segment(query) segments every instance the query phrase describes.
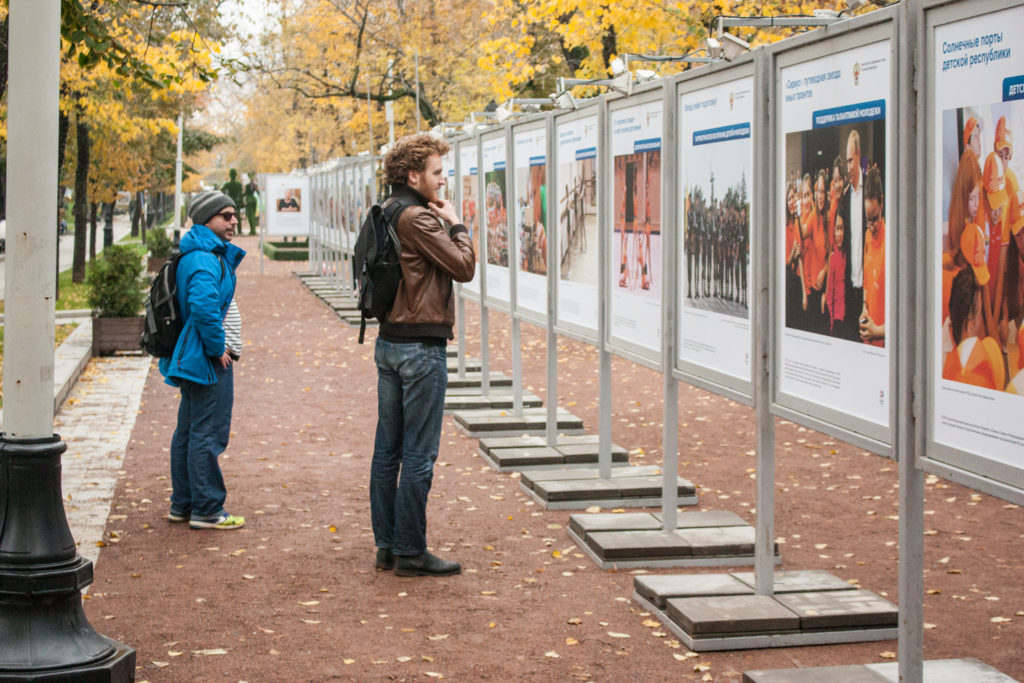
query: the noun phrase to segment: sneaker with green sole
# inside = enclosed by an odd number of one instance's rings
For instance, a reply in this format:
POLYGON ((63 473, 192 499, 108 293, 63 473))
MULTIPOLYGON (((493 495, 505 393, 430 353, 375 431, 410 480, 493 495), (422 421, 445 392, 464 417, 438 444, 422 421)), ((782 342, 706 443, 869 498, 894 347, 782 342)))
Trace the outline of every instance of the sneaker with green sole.
POLYGON ((245 522, 244 517, 232 515, 225 512, 219 516, 209 519, 202 519, 192 518, 189 523, 191 529, 196 529, 230 530, 238 529, 244 526, 245 522))

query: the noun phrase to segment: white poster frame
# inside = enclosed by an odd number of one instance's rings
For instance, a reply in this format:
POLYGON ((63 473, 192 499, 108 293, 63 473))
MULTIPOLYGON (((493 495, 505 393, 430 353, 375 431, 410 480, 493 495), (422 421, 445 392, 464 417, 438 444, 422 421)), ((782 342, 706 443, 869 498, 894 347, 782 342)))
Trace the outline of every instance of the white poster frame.
MULTIPOLYGON (((550 115, 544 114, 517 122, 509 127, 511 131, 510 160, 507 177, 509 201, 512 208, 509 216, 512 227, 510 243, 514 250, 509 256, 510 270, 514 271, 512 275, 515 288, 514 304, 514 314, 517 318, 546 329, 549 323, 548 298, 549 279, 547 275, 541 275, 524 270, 520 258, 522 229, 520 225, 519 188, 519 174, 523 160, 519 148, 532 147, 528 142, 530 134, 541 134, 536 145, 541 156, 547 190, 550 190, 551 170, 551 161, 548 154, 550 146, 550 115)), ((528 173, 535 166, 534 161, 535 154, 527 154, 525 166, 528 173)), ((542 210, 542 223, 548 223, 549 211, 542 210)), ((550 250, 550 229, 546 229, 547 250, 550 250)), ((546 254, 543 263, 546 271, 548 261, 546 254)))
POLYGON ((311 203, 313 199, 311 191, 310 177, 305 175, 272 173, 265 175, 267 201, 266 210, 267 218, 266 235, 276 237, 296 237, 309 235, 312 210, 311 203), (298 198, 299 210, 282 214, 278 208, 278 203, 288 201, 285 196, 286 190, 298 190, 300 194, 298 198))
MULTIPOLYGON (((672 102, 666 103, 668 80, 664 83, 656 82, 641 86, 631 96, 612 95, 605 99, 606 108, 602 156, 610 175, 605 184, 608 190, 601 202, 607 216, 605 232, 602 236, 606 256, 602 266, 606 273, 604 296, 608 319, 605 343, 613 353, 659 372, 664 372, 662 333, 664 329, 665 282, 675 282, 669 268, 671 259, 664 248, 659 249, 659 257, 651 257, 652 265, 661 269, 662 277, 654 279, 658 283, 653 289, 645 319, 657 328, 646 331, 652 342, 652 346, 645 346, 616 333, 616 300, 620 299, 624 310, 628 303, 637 304, 636 296, 615 297, 615 292, 619 279, 614 267, 615 168, 616 134, 614 121, 617 113, 626 110, 657 112, 662 122, 644 133, 658 133, 660 154, 659 178, 660 188, 659 216, 663 218, 668 214, 668 202, 664 185, 674 164, 675 149, 667 143, 675 136, 669 125, 672 102)), ((663 224, 660 228, 663 241, 669 227, 663 224)), ((639 321, 629 321, 639 329, 639 321)))
MULTIPOLYGON (((924 160, 919 208, 924 227, 922 261, 925 265, 926 308, 924 337, 925 369, 925 400, 923 409, 925 446, 918 458, 918 465, 923 470, 1019 505, 1024 505, 1024 468, 988 455, 984 446, 986 440, 991 444, 991 435, 973 437, 971 450, 953 445, 936 434, 939 417, 938 393, 954 383, 941 379, 942 370, 936 359, 940 352, 934 330, 941 323, 934 303, 939 293, 934 276, 942 266, 934 229, 944 218, 936 212, 934 193, 937 184, 936 171, 942 160, 936 158, 935 147, 942 135, 941 122, 936 120, 938 86, 937 71, 944 56, 936 46, 937 34, 948 24, 978 20, 990 14, 1006 12, 1019 15, 1024 14, 1024 3, 1019 0, 972 0, 972 2, 929 2, 922 7, 921 69, 924 76, 919 101, 919 139, 924 160)), ((965 386, 967 399, 980 406, 991 391, 965 386)), ((962 96, 960 106, 988 106, 962 96)), ((983 138, 987 143, 992 143, 994 131, 990 126, 983 138)), ((963 50, 948 53, 945 58, 962 55, 963 50)), ((1015 54, 1008 67, 1021 61, 1015 54)), ((987 155, 990 144, 983 146, 983 156, 987 155)), ((1020 43, 1009 43, 1015 53, 1020 43)), ((1001 24, 997 30, 1001 32, 1006 28, 1001 24)), ((992 48, 1007 47, 1005 43, 992 48)), ((1003 75, 1014 74, 1008 69, 1003 75)), ((949 94, 943 93, 942 102, 949 94)), ((1024 73, 1024 67, 1015 74, 1024 73)))
POLYGON ((480 163, 478 176, 479 196, 484 207, 478 207, 478 215, 481 221, 480 240, 483 287, 485 302, 488 307, 505 312, 511 312, 512 276, 511 267, 489 263, 488 254, 491 247, 490 242, 489 228, 482 224, 488 220, 487 195, 488 187, 487 174, 503 170, 505 183, 502 208, 505 212, 504 225, 508 263, 510 264, 514 248, 514 241, 511 228, 511 219, 508 213, 508 198, 509 186, 508 179, 509 143, 508 126, 480 135, 480 163))
POLYGON ((462 296, 469 300, 480 301, 480 286, 484 261, 480 223, 479 197, 480 185, 479 170, 481 165, 480 156, 480 137, 478 136, 460 137, 455 141, 456 151, 456 189, 457 212, 469 231, 472 240, 476 236, 475 248, 477 263, 473 278, 468 283, 462 283, 460 290, 462 296), (467 216, 467 199, 464 195, 464 184, 467 178, 470 186, 476 190, 474 216, 467 216))
MULTIPOLYGON (((551 280, 555 293, 555 329, 557 333, 596 346, 600 338, 599 332, 601 301, 600 271, 604 266, 601 261, 602 215, 604 209, 600 192, 601 185, 602 156, 604 145, 604 108, 602 99, 577 110, 554 117, 552 136, 555 140, 553 146, 555 153, 551 162, 552 184, 554 188, 555 216, 561 216, 561 194, 559 189, 567 184, 560 163, 559 136, 563 128, 577 124, 584 125, 592 119, 595 127, 593 138, 595 175, 594 175, 596 210, 595 215, 596 227, 594 237, 589 248, 595 251, 598 279, 588 291, 586 284, 574 283, 572 302, 573 306, 582 308, 588 297, 592 297, 589 308, 592 313, 593 325, 585 325, 582 320, 583 316, 570 316, 565 313, 570 287, 564 285, 561 275, 562 232, 560 218, 557 222, 557 229, 550 231, 549 247, 558 259, 558 276, 551 280)), ((573 151, 574 156, 579 152, 587 148, 580 148, 573 151)))
MULTIPOLYGON (((827 36, 823 38, 813 32, 772 47, 772 83, 769 132, 773 173, 771 183, 763 188, 770 193, 769 233, 772 252, 770 279, 775 295, 772 301, 772 413, 887 457, 892 457, 892 426, 895 421, 897 383, 895 322, 900 314, 895 287, 897 279, 896 264, 892 259, 898 227, 899 199, 892 190, 894 174, 899 167, 899 147, 894 139, 895 122, 904 112, 899 112, 898 82, 898 23, 892 13, 879 13, 829 27, 827 36), (778 256, 784 249, 784 235, 780 237, 779 218, 784 212, 785 173, 779 170, 784 167, 786 146, 780 110, 784 92, 782 71, 788 68, 871 46, 885 41, 889 42, 888 91, 885 115, 885 158, 884 188, 886 231, 886 321, 893 321, 887 325, 886 345, 888 394, 879 397, 884 403, 885 425, 781 390, 782 336, 785 330, 785 292, 779 285, 784 275, 778 256)), ((819 336, 807 332, 807 339, 819 336)))
MULTIPOLYGON (((758 205, 758 193, 762 184, 757 176, 754 158, 757 145, 761 144, 765 131, 754 118, 756 93, 754 55, 750 52, 741 59, 728 65, 715 64, 702 69, 686 72, 676 77, 675 102, 678 133, 676 141, 676 186, 680 191, 672 193, 676 198, 678 234, 675 258, 676 326, 677 335, 672 373, 677 379, 727 397, 747 405, 753 405, 753 379, 755 351, 754 325, 756 321, 754 267, 755 255, 764 242, 762 218, 755 209, 758 205), (684 128, 689 130, 682 99, 704 92, 710 93, 749 80, 751 104, 749 122, 750 148, 749 173, 747 177, 749 216, 749 256, 747 260, 747 317, 744 324, 736 324, 737 329, 745 327, 747 376, 741 377, 683 358, 682 349, 688 314, 685 307, 684 284, 688 273, 684 250, 686 212, 685 199, 680 187, 686 178, 687 160, 683 153, 686 143, 683 137, 684 128)), ((715 321, 720 325, 727 325, 730 321, 722 319, 715 321)))

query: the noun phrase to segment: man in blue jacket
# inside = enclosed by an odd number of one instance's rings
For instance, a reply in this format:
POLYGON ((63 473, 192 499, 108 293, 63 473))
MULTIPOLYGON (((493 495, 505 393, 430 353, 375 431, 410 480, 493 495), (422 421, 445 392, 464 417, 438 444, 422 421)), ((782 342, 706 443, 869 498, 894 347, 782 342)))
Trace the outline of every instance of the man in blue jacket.
POLYGON ((178 301, 184 324, 172 356, 160 360, 159 368, 167 384, 179 387, 181 395, 176 428, 171 443, 171 466, 172 490, 170 511, 166 519, 172 522, 189 522, 191 528, 226 530, 242 528, 245 518, 227 513, 224 508, 226 489, 217 458, 228 446, 233 400, 232 353, 226 343, 225 318, 234 296, 236 281, 235 271, 246 252, 230 243, 238 224, 238 211, 232 199, 218 191, 207 191, 194 196, 188 210, 193 225, 181 241, 176 277, 178 301))

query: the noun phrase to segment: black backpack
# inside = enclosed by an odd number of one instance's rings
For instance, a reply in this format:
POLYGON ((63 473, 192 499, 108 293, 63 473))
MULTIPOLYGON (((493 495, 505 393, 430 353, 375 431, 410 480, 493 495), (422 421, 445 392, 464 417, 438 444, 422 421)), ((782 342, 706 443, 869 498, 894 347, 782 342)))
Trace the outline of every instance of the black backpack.
POLYGON ((400 215, 404 209, 417 203, 413 198, 397 198, 385 207, 378 205, 372 206, 361 227, 354 248, 354 271, 358 286, 358 307, 361 313, 361 321, 358 342, 363 344, 367 318, 375 318, 382 323, 393 306, 402 277, 400 264, 401 246, 397 236, 396 229, 400 215))
MULTIPOLYGON (((157 358, 170 358, 173 354, 179 336, 183 328, 183 322, 177 299, 177 287, 176 276, 177 266, 183 254, 175 248, 153 279, 145 304, 145 320, 140 343, 142 350, 157 358)), ((218 254, 221 270, 221 278, 224 278, 224 261, 218 254)))

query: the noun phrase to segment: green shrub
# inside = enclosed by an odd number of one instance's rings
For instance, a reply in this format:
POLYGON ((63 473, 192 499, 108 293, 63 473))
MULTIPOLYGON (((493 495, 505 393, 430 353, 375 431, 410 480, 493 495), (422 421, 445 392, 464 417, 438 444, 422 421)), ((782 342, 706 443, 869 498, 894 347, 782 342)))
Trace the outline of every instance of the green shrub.
POLYGON ((170 254, 173 246, 173 242, 168 236, 166 231, 161 228, 158 228, 147 231, 146 236, 146 243, 149 249, 150 255, 155 258, 167 258, 170 254))
POLYGON ((137 315, 143 306, 145 294, 140 278, 143 268, 141 260, 137 250, 129 246, 121 245, 114 245, 104 249, 99 258, 90 265, 87 281, 90 286, 89 303, 94 313, 102 317, 132 317, 137 315))

